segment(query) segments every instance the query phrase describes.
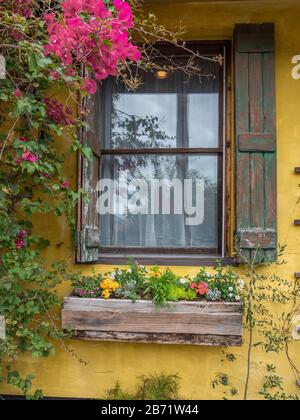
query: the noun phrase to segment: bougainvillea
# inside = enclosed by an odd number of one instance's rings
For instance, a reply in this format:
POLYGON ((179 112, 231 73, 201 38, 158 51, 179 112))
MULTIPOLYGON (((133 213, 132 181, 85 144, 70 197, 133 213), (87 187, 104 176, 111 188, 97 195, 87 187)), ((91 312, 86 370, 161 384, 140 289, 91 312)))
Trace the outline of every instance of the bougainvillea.
POLYGON ((45 98, 44 103, 45 101, 46 107, 46 114, 49 119, 56 123, 56 124, 65 126, 72 125, 74 122, 71 116, 73 112, 71 108, 69 107, 65 107, 61 104, 59 102, 56 98, 45 98))
POLYGON ((12 5, 13 11, 14 11, 19 14, 26 18, 30 18, 32 14, 32 10, 31 8, 32 4, 32 0, 14 0, 13 2, 12 0, 12 5))
MULTIPOLYGON (((49 36, 49 42, 45 47, 45 55, 55 54, 67 68, 80 63, 85 65, 87 69, 91 71, 96 80, 102 80, 111 75, 116 76, 119 62, 127 60, 138 61, 141 55, 137 47, 132 44, 129 35, 129 31, 133 26, 133 18, 130 6, 126 1, 120 0, 114 0, 114 8, 106 6, 103 0, 64 0, 61 5, 64 11, 63 16, 57 17, 55 13, 47 13, 44 18, 47 24, 49 36)), ((84 88, 90 93, 95 93, 96 88, 96 84, 94 80, 89 78, 85 81, 84 88)), ((58 76, 52 73, 52 77, 56 78, 58 76)))
POLYGON ((26 245, 26 239, 28 235, 27 231, 23 230, 22 231, 21 230, 17 236, 15 243, 17 249, 21 249, 25 247, 26 245))

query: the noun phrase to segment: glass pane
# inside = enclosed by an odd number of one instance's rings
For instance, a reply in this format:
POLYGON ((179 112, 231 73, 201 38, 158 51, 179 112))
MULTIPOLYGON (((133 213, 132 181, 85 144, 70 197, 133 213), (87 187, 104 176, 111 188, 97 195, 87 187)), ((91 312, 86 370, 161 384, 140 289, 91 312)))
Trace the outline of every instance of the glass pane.
POLYGON ((101 245, 117 247, 169 248, 173 247, 180 248, 192 247, 207 248, 217 248, 218 244, 217 220, 218 216, 218 190, 217 186, 218 162, 217 156, 181 155, 161 156, 153 155, 147 156, 127 155, 125 156, 103 156, 102 161, 102 183, 100 187, 100 196, 98 209, 101 214, 101 245))
POLYGON ((112 98, 113 102, 113 107, 111 131, 111 144, 112 148, 123 148, 127 149, 131 148, 135 149, 144 148, 165 148, 176 147, 177 119, 177 94, 138 94, 114 94, 112 98))
POLYGON ((219 74, 220 66, 215 63, 203 63, 203 72, 211 75, 200 79, 197 77, 189 77, 182 71, 178 70, 169 74, 163 79, 158 78, 155 73, 148 73, 144 75, 143 84, 136 92, 130 93, 119 83, 115 79, 111 78, 104 82, 103 93, 102 120, 102 131, 103 147, 107 149, 119 148, 128 149, 153 148, 211 148, 218 147, 219 141, 219 105, 221 85, 219 74))
POLYGON ((189 94, 188 120, 189 134, 189 147, 194 148, 200 147, 209 148, 218 147, 219 139, 219 95, 216 93, 198 93, 198 94, 189 94))

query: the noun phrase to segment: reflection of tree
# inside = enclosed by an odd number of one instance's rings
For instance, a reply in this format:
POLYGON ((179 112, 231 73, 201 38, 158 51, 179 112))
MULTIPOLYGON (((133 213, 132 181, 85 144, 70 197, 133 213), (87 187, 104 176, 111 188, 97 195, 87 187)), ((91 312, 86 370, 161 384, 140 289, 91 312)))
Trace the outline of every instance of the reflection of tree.
POLYGON ((160 129, 160 122, 158 117, 154 116, 149 116, 141 117, 134 115, 130 115, 122 111, 115 109, 113 113, 112 124, 112 145, 115 149, 119 147, 126 148, 132 148, 136 149, 145 148, 158 148, 165 147, 166 140, 173 140, 173 137, 168 136, 167 134, 160 129))
MULTIPOLYGON (((131 115, 114 108, 112 114, 112 148, 131 149, 133 154, 135 149, 156 149, 169 147, 170 141, 174 140, 174 137, 168 136, 165 132, 160 129, 160 121, 158 117, 154 116, 148 116, 140 117, 135 115, 131 115)), ((129 171, 132 178, 138 178, 147 179, 147 173, 156 179, 176 177, 177 168, 176 167, 176 157, 152 155, 144 156, 133 155, 129 156, 124 156, 117 158, 118 170, 129 171)))

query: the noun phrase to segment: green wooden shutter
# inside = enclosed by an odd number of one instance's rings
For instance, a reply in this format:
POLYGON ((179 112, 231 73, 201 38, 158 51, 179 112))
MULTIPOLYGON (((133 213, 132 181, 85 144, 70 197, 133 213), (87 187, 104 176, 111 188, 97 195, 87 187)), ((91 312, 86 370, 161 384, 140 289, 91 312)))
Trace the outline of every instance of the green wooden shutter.
POLYGON ((88 96, 83 100, 83 107, 86 117, 86 126, 82 129, 81 134, 82 143, 91 148, 93 155, 91 160, 81 157, 79 159, 79 185, 88 195, 88 202, 81 200, 79 204, 78 215, 77 262, 85 263, 98 261, 99 257, 100 235, 100 218, 97 209, 97 201, 99 193, 97 191, 97 184, 100 179, 101 136, 101 127, 100 123, 101 113, 101 92, 99 88, 96 94, 88 96))
POLYGON ((276 168, 276 131, 275 68, 275 29, 273 24, 242 24, 235 27, 235 76, 236 160, 236 226, 241 252, 241 262, 246 260, 275 261, 277 254, 277 219, 276 168))

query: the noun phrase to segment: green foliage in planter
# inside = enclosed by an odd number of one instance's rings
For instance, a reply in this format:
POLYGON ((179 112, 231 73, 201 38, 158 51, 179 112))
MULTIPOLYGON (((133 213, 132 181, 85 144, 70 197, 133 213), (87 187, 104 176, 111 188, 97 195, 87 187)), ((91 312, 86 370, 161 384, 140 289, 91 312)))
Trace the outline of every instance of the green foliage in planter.
POLYGON ((128 260, 129 268, 127 269, 117 269, 112 273, 108 274, 110 278, 114 280, 120 284, 120 288, 116 292, 116 297, 120 298, 129 299, 134 302, 139 299, 147 298, 145 290, 145 280, 148 272, 146 268, 136 263, 131 259, 128 260))
POLYGON ((118 381, 115 386, 115 387, 106 391, 105 395, 105 399, 110 400, 160 400, 164 401, 169 400, 176 400, 180 399, 179 394, 180 384, 181 378, 176 374, 160 374, 154 373, 153 375, 140 377, 135 389, 134 392, 124 391, 118 381))
POLYGON ((169 288, 168 295, 168 300, 176 302, 177 301, 191 301, 196 300, 197 296, 195 291, 189 288, 185 287, 185 288, 178 286, 172 286, 169 288))
POLYGON ((163 271, 155 266, 148 269, 129 258, 129 268, 125 269, 116 269, 112 272, 108 273, 104 276, 96 275, 92 277, 85 277, 73 275, 72 283, 75 295, 81 297, 102 297, 106 299, 112 298, 129 299, 135 302, 139 299, 151 300, 157 307, 168 305, 169 302, 174 302, 183 300, 190 301, 201 299, 211 301, 240 302, 239 289, 243 282, 239 280, 239 276, 235 273, 230 268, 225 270, 221 267, 215 268, 215 274, 211 274, 201 268, 199 274, 194 278, 184 278, 177 275, 169 268, 163 271))
POLYGON ((208 281, 209 288, 212 290, 218 290, 221 294, 221 299, 228 302, 235 302, 240 300, 239 286, 241 287, 243 286, 243 282, 239 277, 237 273, 235 273, 230 267, 226 270, 221 266, 216 267, 216 273, 213 277, 211 276, 208 281))
MULTIPOLYGON (((179 283, 179 278, 169 269, 162 273, 161 274, 158 267, 154 267, 151 271, 151 273, 148 279, 147 284, 146 293, 150 295, 153 302, 158 306, 162 306, 166 305, 168 301, 173 300, 172 297, 174 297, 174 288, 180 288, 179 283)), ((182 288, 183 292, 184 290, 183 286, 182 288)))
POLYGON ((77 296, 87 298, 94 298, 101 297, 101 291, 99 287, 100 282, 103 280, 103 276, 99 275, 89 276, 85 276, 73 274, 72 277, 72 282, 74 289, 74 294, 77 296))

